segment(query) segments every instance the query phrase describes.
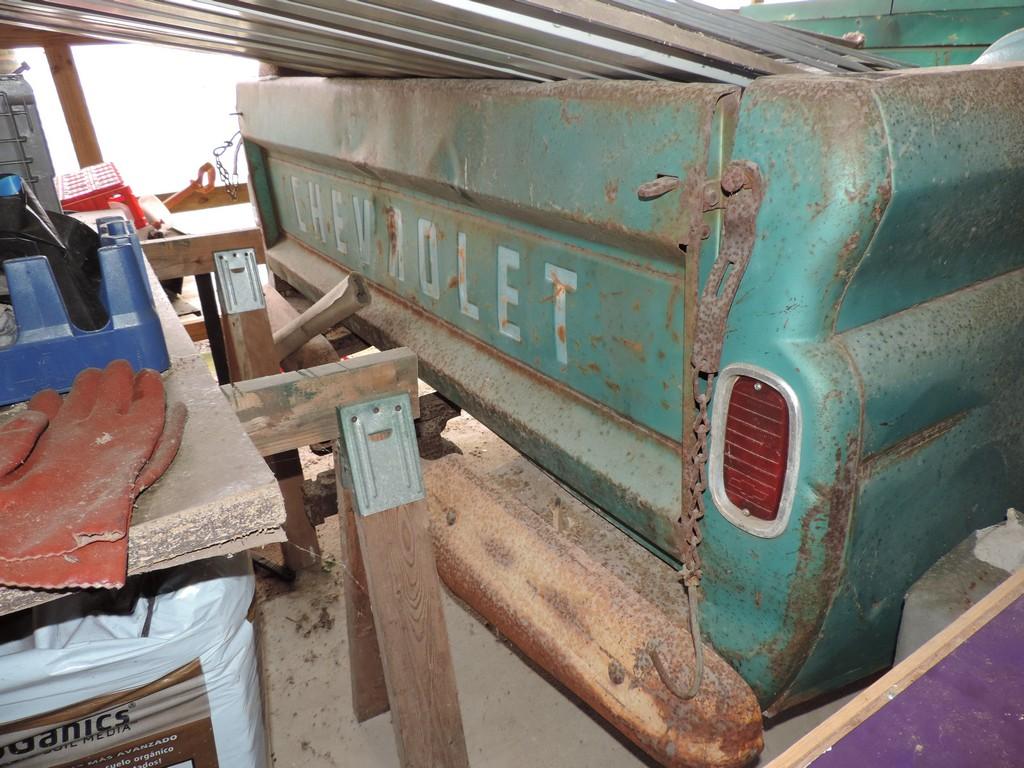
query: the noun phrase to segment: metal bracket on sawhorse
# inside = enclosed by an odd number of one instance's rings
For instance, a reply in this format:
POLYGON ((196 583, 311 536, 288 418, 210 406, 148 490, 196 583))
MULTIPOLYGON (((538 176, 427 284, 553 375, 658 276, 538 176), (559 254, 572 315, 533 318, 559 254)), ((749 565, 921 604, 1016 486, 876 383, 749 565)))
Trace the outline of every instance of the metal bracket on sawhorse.
MULTIPOLYGON (((280 369, 259 276, 254 248, 215 251, 213 259, 219 294, 224 311, 221 319, 230 378, 232 383, 278 374, 280 369)), ((306 516, 302 469, 297 450, 292 449, 265 457, 279 484, 286 510, 285 530, 289 541, 282 546, 286 565, 294 571, 317 564, 321 554, 315 530, 306 516)))
POLYGON ((424 498, 423 482, 409 395, 403 394, 365 403, 338 408, 339 430, 343 436, 349 461, 346 465, 354 488, 359 514, 366 516, 416 501, 424 498))
POLYGON ((441 590, 429 530, 421 470, 408 393, 336 409, 342 440, 335 442, 335 462, 346 577, 345 594, 354 708, 358 722, 391 710, 400 763, 405 768, 469 768, 448 635, 441 604, 441 590))

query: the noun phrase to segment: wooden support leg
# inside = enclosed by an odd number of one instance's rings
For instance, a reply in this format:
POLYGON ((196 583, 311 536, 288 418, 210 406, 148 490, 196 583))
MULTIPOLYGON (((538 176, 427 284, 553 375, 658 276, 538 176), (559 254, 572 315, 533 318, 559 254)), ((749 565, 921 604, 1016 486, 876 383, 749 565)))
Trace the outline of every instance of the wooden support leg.
MULTIPOLYGON (((265 308, 225 315, 222 320, 231 381, 240 381, 278 373, 280 369, 277 359, 268 317, 265 308)), ((266 458, 278 479, 286 509, 285 531, 289 541, 282 546, 286 564, 295 571, 315 564, 319 560, 320 549, 315 530, 307 517, 302 489, 302 473, 297 451, 291 450, 266 458)))
POLYGON ((284 528, 288 541, 282 545, 282 552, 287 566, 293 570, 298 570, 316 565, 320 558, 320 548, 315 529, 311 523, 306 512, 303 485, 304 478, 300 458, 297 450, 290 450, 265 457, 276 477, 285 504, 286 516, 284 528))
POLYGON ((62 108, 79 164, 82 168, 103 162, 101 152, 70 46, 65 42, 45 46, 44 50, 62 108))
POLYGON ((336 442, 334 449, 338 512, 341 532, 344 575, 344 598, 347 621, 351 681, 354 711, 357 722, 363 722, 389 710, 389 702, 369 595, 366 585, 366 576, 355 521, 356 512, 350 491, 341 485, 339 448, 336 442))
POLYGON ((365 566, 366 584, 375 622, 400 763, 405 768, 469 768, 449 642, 441 602, 441 590, 428 528, 426 502, 421 500, 367 516, 353 515, 365 566))

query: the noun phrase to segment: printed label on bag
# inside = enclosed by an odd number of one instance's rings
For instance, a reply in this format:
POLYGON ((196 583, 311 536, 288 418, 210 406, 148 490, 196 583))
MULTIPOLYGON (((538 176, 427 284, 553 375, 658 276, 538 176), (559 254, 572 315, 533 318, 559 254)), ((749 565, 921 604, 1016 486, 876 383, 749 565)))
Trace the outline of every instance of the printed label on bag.
POLYGON ((148 685, 129 691, 99 697, 54 711, 0 726, 0 767, 15 766, 19 768, 218 768, 205 681, 200 662, 196 660, 148 685))

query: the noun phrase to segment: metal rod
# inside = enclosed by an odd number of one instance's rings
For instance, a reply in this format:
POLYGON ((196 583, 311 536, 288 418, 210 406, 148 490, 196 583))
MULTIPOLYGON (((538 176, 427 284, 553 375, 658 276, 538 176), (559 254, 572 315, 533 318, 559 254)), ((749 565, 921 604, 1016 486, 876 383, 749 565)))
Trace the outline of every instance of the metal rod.
POLYGON ((0 19, 10 24, 117 40, 137 40, 247 56, 294 69, 323 74, 401 77, 515 78, 538 81, 580 78, 619 78, 686 81, 705 80, 744 85, 759 76, 812 69, 823 72, 866 71, 901 66, 875 55, 850 49, 800 31, 712 9, 690 0, 373 0, 41 0, 0 0, 0 19))
POLYGON ((195 275, 195 280, 203 317, 206 329, 219 386, 230 382, 223 331, 221 326, 215 291, 211 274, 205 273, 195 275))

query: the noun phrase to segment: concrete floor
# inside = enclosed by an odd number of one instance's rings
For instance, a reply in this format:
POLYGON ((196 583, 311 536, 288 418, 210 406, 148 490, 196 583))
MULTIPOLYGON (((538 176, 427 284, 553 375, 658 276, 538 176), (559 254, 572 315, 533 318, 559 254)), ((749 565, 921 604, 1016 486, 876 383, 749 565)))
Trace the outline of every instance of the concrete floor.
MULTIPOLYGON (((290 586, 262 573, 258 581, 264 633, 265 694, 268 702, 272 749, 276 768, 389 768, 399 766, 389 714, 358 725, 353 718, 339 555, 340 545, 337 517, 330 517, 318 530, 323 555, 320 567, 304 571, 290 586)), ((490 768, 625 768, 655 765, 569 694, 499 638, 475 616, 446 594, 445 613, 453 654, 467 745, 472 765, 490 768)), ((671 570, 635 545, 473 419, 464 416, 451 422, 446 432, 478 472, 542 514, 592 554, 597 550, 616 574, 682 621, 683 607, 671 570)), ((762 765, 837 708, 841 701, 769 729, 762 765)), ((331 468, 331 459, 302 452, 307 480, 331 468)))
MULTIPOLYGON (((339 570, 326 562, 324 568, 303 572, 292 590, 268 589, 262 605, 265 631, 265 673, 274 763, 277 768, 335 768, 339 766, 393 768, 399 765, 388 713, 358 725, 353 719, 344 610, 339 601, 341 582, 339 570)), ((468 750, 472 765, 499 768, 550 766, 603 768, 652 765, 636 755, 594 718, 533 669, 481 623, 446 595, 445 612, 453 655, 468 750)), ((326 556, 336 562, 339 536, 335 517, 319 529, 326 556)))

